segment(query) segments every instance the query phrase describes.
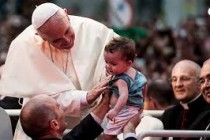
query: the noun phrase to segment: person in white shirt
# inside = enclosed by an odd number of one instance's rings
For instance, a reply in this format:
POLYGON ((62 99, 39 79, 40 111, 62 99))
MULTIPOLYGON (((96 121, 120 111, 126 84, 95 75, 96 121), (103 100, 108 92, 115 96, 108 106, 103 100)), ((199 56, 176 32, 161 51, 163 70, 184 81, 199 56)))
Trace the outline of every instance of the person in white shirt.
MULTIPOLYGON (((0 85, 0 91, 3 96, 24 97, 24 104, 32 97, 38 94, 44 93, 56 99, 57 101, 64 110, 66 116, 75 116, 76 120, 72 118, 70 120, 73 122, 79 122, 83 115, 83 117, 90 112, 90 106, 105 88, 109 78, 108 78, 101 82, 105 77, 103 54, 103 50, 106 44, 114 37, 118 36, 113 30, 98 22, 88 18, 68 15, 66 9, 63 9, 52 3, 44 3, 36 7, 32 15, 32 24, 28 27, 13 40, 10 46, 4 68, 0 85)), ((22 132, 21 128, 17 127, 14 139, 26 139, 22 132)), ((68 127, 72 128, 74 125, 68 127)))

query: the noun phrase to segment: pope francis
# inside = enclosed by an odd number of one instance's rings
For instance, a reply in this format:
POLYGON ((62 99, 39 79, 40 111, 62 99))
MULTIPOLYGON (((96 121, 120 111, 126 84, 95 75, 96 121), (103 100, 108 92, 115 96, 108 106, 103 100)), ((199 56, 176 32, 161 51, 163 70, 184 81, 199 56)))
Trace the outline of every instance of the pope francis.
MULTIPOLYGON (((88 18, 68 15, 66 9, 63 9, 52 3, 45 3, 36 7, 32 15, 32 24, 28 27, 13 40, 10 46, 4 68, 0 85, 0 94, 7 96, 23 97, 25 102, 35 95, 40 94, 46 94, 55 98, 60 105, 64 109, 66 116, 74 116, 74 119, 70 124, 70 128, 73 121, 82 119, 80 118, 87 114, 90 106, 94 101, 106 87, 108 79, 101 81, 105 76, 103 54, 103 50, 106 44, 114 37, 118 36, 113 30, 98 22, 88 18)), ((18 125, 13 139, 22 140, 28 139, 21 130, 20 125, 18 125)))

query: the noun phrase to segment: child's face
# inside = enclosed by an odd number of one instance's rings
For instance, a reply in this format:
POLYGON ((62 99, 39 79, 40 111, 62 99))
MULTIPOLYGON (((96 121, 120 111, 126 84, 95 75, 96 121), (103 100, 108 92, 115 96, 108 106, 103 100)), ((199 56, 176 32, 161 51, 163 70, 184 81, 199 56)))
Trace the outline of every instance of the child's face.
POLYGON ((106 64, 105 67, 107 71, 110 75, 115 75, 120 74, 126 71, 130 65, 130 61, 128 61, 124 60, 122 54, 119 52, 110 53, 108 52, 104 52, 104 59, 106 64))

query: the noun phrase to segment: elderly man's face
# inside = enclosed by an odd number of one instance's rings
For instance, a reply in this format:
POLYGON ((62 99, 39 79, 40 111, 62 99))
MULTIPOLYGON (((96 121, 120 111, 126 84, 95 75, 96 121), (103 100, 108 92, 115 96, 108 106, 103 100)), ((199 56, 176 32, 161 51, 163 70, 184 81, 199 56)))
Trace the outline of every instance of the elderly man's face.
POLYGON ((67 14, 64 13, 64 11, 59 11, 56 15, 52 16, 43 26, 38 29, 38 32, 43 39, 47 41, 53 46, 58 49, 70 49, 73 47, 75 38, 75 34, 70 24, 70 20, 67 14))
POLYGON ((199 93, 199 87, 197 82, 197 78, 198 78, 194 71, 190 67, 182 65, 175 67, 172 72, 171 78, 171 82, 174 93, 175 96, 177 100, 181 101, 183 103, 187 103, 196 97, 199 93))
POLYGON ((200 84, 201 91, 205 99, 209 104, 210 102, 210 62, 205 64, 204 64, 201 70, 199 82, 200 84))

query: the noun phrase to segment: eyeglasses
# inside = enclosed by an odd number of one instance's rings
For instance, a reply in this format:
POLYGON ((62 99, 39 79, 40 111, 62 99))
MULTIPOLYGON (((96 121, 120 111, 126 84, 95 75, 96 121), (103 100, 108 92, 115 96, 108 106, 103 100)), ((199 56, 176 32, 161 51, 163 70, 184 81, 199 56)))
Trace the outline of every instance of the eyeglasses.
POLYGON ((205 83, 206 82, 210 82, 210 74, 207 75, 207 76, 199 78, 198 82, 200 83, 198 84, 202 84, 201 85, 205 83))

